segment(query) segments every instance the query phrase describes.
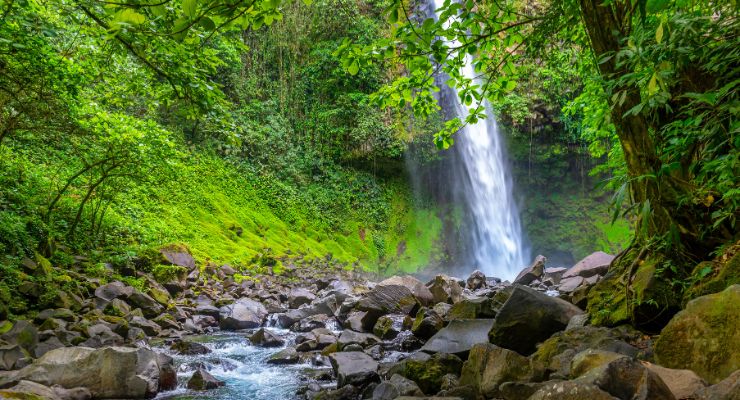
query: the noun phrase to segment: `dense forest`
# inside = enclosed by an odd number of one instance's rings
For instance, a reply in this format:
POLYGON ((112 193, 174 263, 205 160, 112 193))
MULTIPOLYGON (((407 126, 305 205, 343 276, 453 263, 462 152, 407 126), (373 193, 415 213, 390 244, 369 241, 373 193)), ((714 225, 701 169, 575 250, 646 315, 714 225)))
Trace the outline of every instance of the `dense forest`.
MULTIPOLYGON (((726 393, 680 397, 643 387, 645 398, 732 398, 740 392, 738 356, 712 354, 693 364, 694 352, 678 356, 665 349, 686 326, 674 322, 693 307, 711 314, 702 331, 740 353, 740 337, 731 328, 739 320, 740 240, 736 223, 740 212, 740 14, 736 0, 523 0, 405 1, 405 0, 0 0, 0 398, 3 390, 20 381, 67 388, 86 387, 93 398, 151 397, 175 384, 165 382, 165 362, 158 359, 157 384, 137 393, 132 387, 107 392, 90 383, 36 379, 29 369, 47 367, 41 375, 55 376, 42 356, 55 348, 136 345, 155 337, 168 341, 184 335, 273 326, 303 333, 290 338, 304 362, 308 353, 330 358, 337 389, 306 387, 298 390, 306 398, 378 398, 363 379, 351 380, 341 370, 343 361, 329 354, 358 351, 377 361, 388 360, 370 350, 411 352, 423 346, 431 360, 411 357, 397 373, 428 396, 447 391, 452 398, 536 398, 485 387, 486 365, 495 350, 431 351, 436 334, 452 328, 515 355, 498 355, 528 372, 507 371, 496 385, 512 381, 544 382, 577 377, 553 366, 567 346, 552 339, 597 345, 570 350, 568 369, 575 353, 621 340, 640 352, 598 348, 697 373, 705 391, 734 375, 734 385, 726 393), (465 265, 471 243, 469 209, 460 203, 450 171, 467 127, 494 121, 504 149, 505 181, 510 181, 528 265, 513 265, 518 277, 485 274, 485 265, 465 265), (511 332, 506 311, 516 307, 525 320, 527 307, 559 310, 553 319, 511 332), (556 336, 585 310, 589 330, 572 338, 556 336), (444 96, 456 97, 466 113, 451 113, 444 96), (236 315, 237 304, 248 308, 248 324, 236 315), (342 327, 342 335, 314 331, 342 327), (530 331, 534 343, 515 342, 530 331)), ((269 394, 237 390, 217 398, 291 398, 296 395, 297 382, 269 394)), ((42 398, 86 398, 28 387, 15 390, 42 398)), ((286 341, 262 328, 250 344, 286 341)), ((203 367, 193 367, 205 382, 212 378, 203 367)), ((617 398, 633 398, 592 383, 617 398)), ((717 348, 696 345, 693 350, 717 352, 717 348)))

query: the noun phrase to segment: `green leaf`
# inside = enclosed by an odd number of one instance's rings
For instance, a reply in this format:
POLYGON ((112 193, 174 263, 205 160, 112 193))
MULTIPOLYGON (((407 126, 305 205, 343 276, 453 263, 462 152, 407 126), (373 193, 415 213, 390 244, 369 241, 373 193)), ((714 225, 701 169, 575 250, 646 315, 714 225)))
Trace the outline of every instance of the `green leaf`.
POLYGON ((128 8, 121 11, 116 18, 120 22, 136 25, 144 23, 146 21, 146 17, 142 14, 139 13, 132 9, 128 8))
POLYGON ((211 31, 215 30, 216 26, 214 21, 210 18, 208 17, 204 17, 200 19, 199 24, 203 29, 207 31, 211 31))
POLYGON ((654 73, 651 78, 648 84, 648 94, 652 96, 653 95, 658 92, 658 82, 657 73, 654 73))
POLYGON ((356 60, 354 60, 349 66, 347 69, 350 74, 352 75, 356 75, 359 71, 359 62, 356 60))
POLYGON ((194 18, 197 12, 197 0, 183 0, 182 6, 184 14, 188 17, 190 18, 194 18))
POLYGON ((659 45, 662 42, 664 31, 663 23, 661 22, 656 31, 655 38, 656 36, 656 41, 659 45))

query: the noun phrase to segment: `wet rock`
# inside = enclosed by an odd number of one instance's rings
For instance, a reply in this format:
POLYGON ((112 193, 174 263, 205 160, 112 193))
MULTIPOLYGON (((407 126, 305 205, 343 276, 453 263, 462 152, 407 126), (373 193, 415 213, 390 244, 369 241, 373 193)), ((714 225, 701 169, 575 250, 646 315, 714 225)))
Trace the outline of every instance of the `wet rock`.
POLYGON ((187 340, 177 340, 170 346, 170 350, 176 351, 178 353, 184 355, 203 355, 211 353, 211 350, 203 344, 187 340))
POLYGON ((740 367, 740 351, 727 351, 731 349, 740 349, 740 306, 740 285, 733 285, 721 292, 696 298, 688 303, 685 309, 674 316, 663 330, 655 343, 655 356, 658 364, 671 368, 692 370, 710 383, 716 383, 728 376, 740 367))
POLYGON ((462 288, 458 282, 454 278, 441 274, 434 277, 432 282, 427 285, 433 296, 433 302, 436 303, 443 302, 453 304, 461 300, 462 298, 462 288))
POLYGON ((294 364, 299 362, 299 355, 297 351, 294 347, 288 347, 270 356, 267 361, 268 364, 279 365, 290 364, 294 364))
POLYGON ((376 336, 371 334, 361 333, 350 330, 343 330, 340 335, 337 341, 339 350, 343 350, 347 346, 351 344, 358 344, 362 348, 364 348, 380 343, 381 339, 376 336))
POLYGON ((302 305, 311 303, 312 301, 316 299, 316 295, 310 291, 304 288, 293 288, 290 292, 288 299, 288 303, 290 308, 297 309, 302 305))
POLYGON ((192 376, 189 380, 187 384, 188 389, 195 390, 206 390, 215 389, 224 385, 225 383, 217 379, 207 372, 205 369, 199 368, 192 376))
POLYGON ((582 400, 586 399, 591 400, 615 400, 617 399, 608 393, 603 391, 594 385, 585 383, 571 381, 555 382, 546 385, 535 392, 528 400, 582 400))
POLYGON ((441 353, 466 354, 476 344, 488 342, 488 333, 494 324, 494 320, 488 319, 474 319, 470 320, 454 320, 436 334, 422 347, 422 351, 430 353, 441 353))
POLYGON ((387 315, 379 318, 374 327, 373 328, 373 333, 380 338, 384 340, 389 340, 395 338, 401 330, 403 321, 404 315, 387 315))
POLYGON ((67 389, 57 386, 52 388, 33 382, 25 380, 6 390, 0 390, 0 398, 28 399, 61 400, 86 400, 92 398, 89 390, 82 388, 67 389))
POLYGON ((447 320, 460 319, 493 318, 496 316, 497 312, 493 299, 486 297, 473 297, 471 298, 463 299, 453 305, 449 310, 446 316, 447 320))
POLYGON ((526 380, 529 376, 530 372, 529 359, 513 351, 505 349, 489 343, 483 343, 473 346, 463 366, 460 378, 460 385, 471 385, 477 393, 481 394, 487 398, 500 397, 499 387, 503 382, 526 380))
POLYGON ((260 328, 249 338, 251 343, 254 345, 264 347, 279 347, 285 344, 285 341, 271 331, 264 328, 260 328))
POLYGON ((219 311, 220 315, 219 322, 221 329, 226 330, 233 330, 257 328, 263 324, 267 315, 267 311, 261 303, 247 298, 243 298, 234 303, 221 307, 219 311))
POLYGON ((160 389, 160 379, 161 371, 167 371, 168 366, 159 363, 163 361, 155 352, 142 348, 108 347, 101 349, 95 349, 83 347, 66 347, 50 351, 30 365, 6 377, 0 377, 0 387, 7 386, 8 383, 29 380, 46 386, 59 385, 66 388, 87 387, 95 398, 152 398, 160 389))
POLYGON ((486 277, 484 273, 478 270, 476 270, 467 278, 466 283, 467 288, 471 290, 475 290, 480 289, 486 286, 486 277))
POLYGON ((423 396, 424 394, 415 382, 398 374, 394 374, 390 379, 379 384, 374 390, 372 396, 372 400, 393 400, 401 396, 423 396))
POLYGON ((530 284, 536 280, 540 280, 543 276, 545 267, 546 259, 543 255, 538 255, 530 266, 522 270, 515 279, 514 282, 516 284, 526 285, 530 284))
MULTIPOLYGON (((196 306, 194 314, 197 316, 207 316, 212 317, 214 321, 218 321, 220 317, 220 309, 210 304, 200 304, 196 306)), ((194 318, 195 321, 195 315, 194 318)))
POLYGON ((431 356, 424 353, 416 353, 408 358, 393 366, 388 373, 392 375, 398 374, 417 383, 420 389, 425 393, 436 393, 440 391, 444 377, 448 374, 452 374, 459 376, 463 363, 461 359, 455 355, 443 353, 438 353, 431 356))
POLYGON ((434 310, 428 309, 423 309, 418 312, 411 328, 411 330, 415 336, 425 340, 429 339, 442 329, 444 325, 444 321, 434 310))
POLYGON ((330 317, 324 314, 319 314, 310 316, 299 321, 290 326, 290 330, 297 332, 308 332, 314 329, 321 328, 325 328, 327 325, 327 323, 330 319, 330 317))
POLYGON ((380 380, 377 372, 378 368, 378 363, 369 356, 362 352, 340 352, 329 355, 330 362, 338 380, 337 387, 340 388, 347 385, 351 385, 359 387, 363 387, 372 382, 377 382, 380 380))
POLYGON ((631 358, 623 357, 591 370, 577 378, 578 382, 594 385, 615 397, 625 400, 675 400, 674 395, 658 375, 649 370, 638 361, 631 358))
POLYGON ((546 295, 524 286, 516 285, 511 295, 500 310, 490 331, 488 337, 491 343, 516 351, 527 356, 536 350, 536 344, 545 340, 555 333, 565 329, 570 319, 575 315, 584 313, 579 308, 563 300, 546 295))
POLYGON ((586 257, 577 263, 572 267, 563 273, 562 278, 565 279, 570 277, 579 276, 584 278, 588 278, 597 275, 604 275, 608 270, 610 264, 615 257, 600 251, 598 251, 586 257))

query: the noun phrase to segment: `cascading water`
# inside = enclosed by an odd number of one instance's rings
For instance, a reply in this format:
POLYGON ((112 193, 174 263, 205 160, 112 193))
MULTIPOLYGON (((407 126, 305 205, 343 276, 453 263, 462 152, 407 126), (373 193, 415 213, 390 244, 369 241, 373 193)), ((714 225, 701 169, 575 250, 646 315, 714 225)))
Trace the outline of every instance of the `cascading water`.
MULTIPOLYGON (((467 236, 469 244, 467 273, 475 267, 490 276, 494 276, 504 279, 513 279, 525 264, 527 258, 518 209, 513 197, 513 186, 504 152, 505 151, 494 116, 489 111, 488 118, 472 125, 465 126, 456 136, 450 168, 449 183, 457 204, 461 204, 467 214, 465 224, 468 229, 467 236)), ((443 93, 441 103, 446 112, 463 120, 468 113, 468 109, 450 89, 439 81, 443 93)), ((470 79, 476 76, 472 64, 472 57, 467 55, 463 74, 470 79)), ((443 6, 445 0, 431 0, 436 10, 443 6)), ((455 46, 455 42, 448 45, 455 46)))

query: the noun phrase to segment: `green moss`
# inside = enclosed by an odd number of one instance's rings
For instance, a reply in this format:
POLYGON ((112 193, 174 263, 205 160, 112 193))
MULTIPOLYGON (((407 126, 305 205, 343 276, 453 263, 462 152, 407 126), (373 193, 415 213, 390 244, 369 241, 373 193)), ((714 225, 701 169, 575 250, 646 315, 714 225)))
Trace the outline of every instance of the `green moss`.
POLYGON ((693 299, 703 295, 720 292, 734 284, 740 284, 740 245, 736 245, 731 247, 713 261, 702 262, 695 267, 690 278, 691 286, 685 291, 683 299, 684 304, 693 299))
POLYGON ((180 266, 159 264, 152 268, 152 274, 157 282, 164 283, 184 278, 187 273, 187 268, 180 266))

